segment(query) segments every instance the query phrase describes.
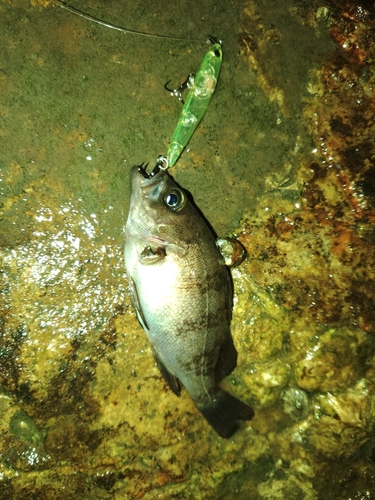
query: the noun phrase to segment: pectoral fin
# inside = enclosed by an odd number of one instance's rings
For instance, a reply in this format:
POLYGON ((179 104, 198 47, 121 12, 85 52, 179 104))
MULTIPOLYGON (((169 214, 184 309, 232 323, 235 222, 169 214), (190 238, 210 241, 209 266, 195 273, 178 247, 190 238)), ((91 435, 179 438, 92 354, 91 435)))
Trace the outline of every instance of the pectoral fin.
POLYGON ((149 330, 149 327, 146 320, 144 315, 142 309, 139 299, 137 290, 136 285, 132 277, 129 277, 130 287, 131 297, 136 311, 137 317, 138 320, 140 324, 145 331, 149 330))
POLYGON ((150 246, 146 246, 142 251, 140 255, 140 262, 144 265, 153 265, 161 261, 165 258, 166 254, 165 248, 159 247, 153 248, 150 246))

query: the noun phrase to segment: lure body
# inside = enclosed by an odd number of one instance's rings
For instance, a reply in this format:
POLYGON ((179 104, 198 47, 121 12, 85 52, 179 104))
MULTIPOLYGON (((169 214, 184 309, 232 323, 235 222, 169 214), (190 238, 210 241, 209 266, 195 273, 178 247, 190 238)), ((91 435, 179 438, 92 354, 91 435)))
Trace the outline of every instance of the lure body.
POLYGON ((186 146, 204 114, 209 104, 216 86, 220 71, 222 60, 222 49, 220 43, 214 43, 210 48, 204 57, 195 77, 182 110, 181 115, 174 131, 168 151, 167 158, 169 167, 173 166, 186 146))

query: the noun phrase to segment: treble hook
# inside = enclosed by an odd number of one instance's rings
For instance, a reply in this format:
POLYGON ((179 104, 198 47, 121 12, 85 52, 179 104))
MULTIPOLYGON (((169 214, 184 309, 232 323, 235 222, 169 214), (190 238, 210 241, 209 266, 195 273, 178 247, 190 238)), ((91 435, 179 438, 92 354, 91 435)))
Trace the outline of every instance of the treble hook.
POLYGON ((142 164, 138 166, 138 170, 143 176, 143 177, 147 179, 150 178, 150 174, 147 173, 147 171, 148 163, 142 163, 142 164))
POLYGON ((165 156, 161 155, 157 158, 157 161, 154 167, 150 173, 147 173, 148 162, 146 165, 143 163, 139 166, 138 167, 138 171, 143 175, 145 179, 150 179, 156 175, 159 171, 168 169, 169 165, 168 159, 165 156))
POLYGON ((193 86, 194 82, 195 74, 191 73, 192 74, 189 74, 186 80, 176 89, 172 89, 168 88, 168 84, 172 81, 171 80, 167 81, 163 88, 169 92, 170 92, 172 97, 178 97, 178 98, 184 105, 184 101, 182 97, 182 92, 187 89, 189 89, 193 86))

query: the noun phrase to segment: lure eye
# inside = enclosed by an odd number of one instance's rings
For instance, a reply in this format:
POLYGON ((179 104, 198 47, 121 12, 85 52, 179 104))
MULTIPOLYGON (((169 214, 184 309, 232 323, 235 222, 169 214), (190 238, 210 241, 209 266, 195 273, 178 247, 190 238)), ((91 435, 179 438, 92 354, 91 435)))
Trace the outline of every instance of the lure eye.
POLYGON ((174 212, 177 212, 181 210, 185 207, 186 203, 186 198, 183 192, 179 190, 175 189, 167 192, 164 196, 164 203, 167 208, 174 212))

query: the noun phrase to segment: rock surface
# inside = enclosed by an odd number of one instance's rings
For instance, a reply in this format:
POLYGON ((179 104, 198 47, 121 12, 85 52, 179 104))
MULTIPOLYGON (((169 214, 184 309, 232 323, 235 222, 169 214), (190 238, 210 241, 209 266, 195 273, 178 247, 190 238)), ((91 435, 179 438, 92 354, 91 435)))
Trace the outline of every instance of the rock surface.
MULTIPOLYGON (((218 19, 227 38, 221 80, 209 110, 188 150, 175 168, 176 179, 195 194, 197 203, 218 232, 230 229, 246 248, 249 257, 233 271, 235 298, 232 332, 239 353, 238 368, 222 384, 255 408, 256 416, 229 441, 219 438, 200 416, 185 390, 178 400, 162 380, 130 303, 123 263, 123 229, 129 199, 129 166, 122 157, 141 161, 169 139, 166 122, 172 131, 175 120, 161 92, 170 55, 191 57, 189 48, 131 40, 119 42, 117 35, 42 0, 0 2, 0 37, 2 44, 0 83, 3 93, 0 128, 3 146, 0 168, 0 500, 172 499, 362 499, 375 497, 374 437, 375 408, 374 169, 374 13, 373 2, 282 2, 271 9, 266 1, 246 1, 234 24, 231 9, 213 4, 208 23, 219 35, 218 19)), ((153 5, 142 13, 132 4, 121 6, 123 14, 146 31, 158 15, 158 28, 173 27, 195 34, 188 12, 201 21, 203 13, 181 1, 179 8, 188 10, 183 17, 153 5)), ((107 20, 121 7, 116 2, 107 5, 107 20)), ((187 59, 181 58, 179 70, 184 71, 187 59)))

